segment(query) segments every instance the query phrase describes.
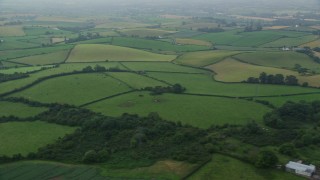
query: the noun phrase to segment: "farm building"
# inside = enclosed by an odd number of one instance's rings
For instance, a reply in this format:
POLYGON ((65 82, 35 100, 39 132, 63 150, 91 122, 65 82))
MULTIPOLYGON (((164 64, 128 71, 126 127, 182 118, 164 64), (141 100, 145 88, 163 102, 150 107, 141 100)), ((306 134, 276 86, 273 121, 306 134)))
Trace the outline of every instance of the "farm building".
POLYGON ((287 165, 286 163, 286 171, 294 173, 298 175, 307 176, 305 177, 310 177, 315 173, 316 169, 316 167, 315 166, 310 164, 311 165, 306 165, 301 163, 295 162, 290 161, 287 165))

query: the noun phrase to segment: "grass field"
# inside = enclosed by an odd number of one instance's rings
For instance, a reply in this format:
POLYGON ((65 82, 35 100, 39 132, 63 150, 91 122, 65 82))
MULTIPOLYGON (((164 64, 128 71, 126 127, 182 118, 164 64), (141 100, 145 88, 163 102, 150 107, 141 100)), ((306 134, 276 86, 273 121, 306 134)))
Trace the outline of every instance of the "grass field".
POLYGON ((7 74, 22 73, 27 73, 37 71, 41 69, 43 67, 52 67, 52 65, 47 65, 49 66, 36 66, 20 67, 14 68, 4 69, 0 70, 0 73, 7 74))
POLYGON ((24 36, 25 34, 23 30, 22 26, 0 26, 0 36, 24 36))
POLYGON ((176 39, 175 39, 177 44, 188 45, 194 45, 205 46, 209 46, 209 47, 213 45, 209 42, 200 40, 192 39, 188 39, 178 38, 176 39))
POLYGON ((0 61, 0 67, 9 68, 14 68, 23 67, 27 65, 18 64, 6 61, 0 61))
POLYGON ((217 124, 222 125, 226 123, 233 124, 244 124, 250 121, 254 120, 258 122, 262 122, 262 115, 269 111, 269 109, 262 105, 243 100, 212 97, 207 97, 184 95, 167 94, 158 96, 152 96, 147 93, 140 92, 137 92, 117 97, 93 104, 87 107, 93 111, 100 112, 107 115, 118 116, 124 113, 138 114, 144 116, 145 116, 152 112, 158 112, 160 116, 167 120, 176 121, 174 122, 180 121, 184 124, 189 124, 197 127, 206 128, 217 124))
POLYGON ((0 154, 3 155, 12 156, 10 155, 21 153, 22 155, 26 155, 31 152, 36 152, 38 148, 42 147, 50 143, 52 143, 60 137, 62 137, 66 134, 72 133, 76 129, 69 127, 53 124, 46 123, 44 122, 36 121, 34 122, 15 122, 1 123, 0 126, 1 131, 0 132, 0 136, 1 140, 0 145, 0 154))
POLYGON ((234 30, 218 33, 209 33, 201 35, 194 37, 195 39, 206 40, 218 45, 240 46, 242 46, 257 47, 262 45, 279 39, 283 37, 297 37, 301 36, 306 35, 305 33, 288 31, 272 30, 263 31, 251 32, 242 32, 242 30, 238 29, 239 30, 234 30))
POLYGON ((317 40, 306 43, 301 45, 300 47, 310 47, 311 48, 320 47, 320 39, 317 39, 317 40))
POLYGON ((37 43, 27 42, 29 41, 25 39, 21 39, 24 37, 6 37, 4 38, 0 38, 5 42, 0 43, 0 50, 4 51, 5 50, 23 49, 29 48, 33 48, 40 47, 41 45, 41 43, 37 43))
POLYGON ((120 80, 121 81, 127 84, 131 87, 135 89, 139 89, 147 87, 164 86, 168 86, 168 85, 162 82, 134 73, 108 73, 110 76, 120 80))
POLYGON ((69 50, 64 50, 66 51, 62 51, 51 53, 40 55, 30 56, 22 58, 14 59, 10 61, 21 63, 33 65, 38 65, 55 64, 60 63, 64 61, 66 59, 69 52, 69 50))
POLYGON ((173 43, 157 40, 152 40, 137 38, 115 37, 112 44, 116 45, 141 49, 150 50, 156 52, 162 52, 160 51, 169 52, 184 52, 193 51, 206 50, 211 49, 207 46, 189 45, 181 45, 171 44, 173 43))
POLYGON ((262 45, 262 47, 282 47, 287 46, 285 47, 299 46, 307 43, 312 42, 318 38, 318 36, 312 35, 309 35, 305 36, 298 37, 286 38, 282 38, 272 42, 262 45))
POLYGON ((34 116, 46 110, 46 108, 38 107, 31 107, 27 105, 19 103, 15 103, 3 101, 0 101, 0 116, 14 116, 23 118, 30 117, 34 116))
POLYGON ((154 77, 158 79, 163 80, 172 84, 179 83, 187 89, 186 93, 207 94, 214 95, 231 96, 236 97, 259 96, 267 96, 289 94, 305 93, 316 92, 320 92, 318 89, 307 88, 287 86, 271 85, 254 84, 234 83, 222 83, 214 81, 210 75, 200 74, 188 74, 166 73, 159 73, 151 72, 146 74, 150 75, 148 76, 154 77))
POLYGON ((320 94, 310 94, 312 95, 307 95, 289 96, 278 97, 260 98, 254 98, 260 100, 264 100, 268 101, 272 104, 278 107, 282 106, 285 102, 290 101, 296 102, 303 101, 309 102, 317 100, 320 100, 320 94))
POLYGON ((47 80, 28 89, 18 93, 11 95, 17 97, 25 97, 25 98, 37 101, 51 103, 55 102, 62 103, 66 103, 70 104, 79 105, 102 98, 106 97, 130 90, 126 85, 121 83, 114 79, 104 74, 77 74, 79 75, 74 75, 59 77, 47 80))
POLYGON ((296 180, 303 180, 304 178, 279 170, 261 169, 256 169, 253 165, 245 163, 239 160, 229 157, 217 154, 214 154, 211 161, 188 179, 193 180, 210 180, 214 179, 225 180, 233 179, 244 180, 281 180, 285 179, 296 180))
POLYGON ((303 67, 318 72, 320 72, 320 68, 318 63, 314 62, 314 61, 304 54, 290 51, 291 52, 257 52, 240 54, 235 56, 235 58, 239 59, 245 62, 258 65, 272 67, 286 68, 290 69, 294 68, 295 64, 299 64, 303 67))
POLYGON ((145 37, 155 37, 168 35, 177 32, 175 31, 167 31, 159 29, 142 28, 138 28, 136 29, 128 29, 120 30, 120 33, 124 34, 128 36, 132 36, 145 37))
POLYGON ((205 71, 195 68, 188 67, 184 66, 177 65, 169 62, 124 62, 121 64, 123 64, 131 70, 136 71, 154 71, 173 72, 194 73, 206 73, 205 71))
POLYGON ((216 51, 207 51, 195 52, 187 53, 179 57, 175 60, 175 62, 180 64, 198 67, 201 67, 206 66, 211 64, 216 63, 230 56, 232 56, 237 54, 240 52, 234 51, 228 51, 218 50, 216 51))
POLYGON ((126 21, 120 22, 115 22, 109 21, 111 22, 105 22, 107 23, 97 25, 96 28, 100 28, 115 29, 134 28, 137 28, 150 26, 150 24, 147 24, 135 22, 124 22, 126 21))
POLYGON ((219 81, 228 82, 241 82, 248 79, 250 77, 259 77, 260 73, 265 72, 268 74, 282 74, 285 76, 289 75, 293 75, 297 77, 299 79, 299 83, 301 84, 305 82, 308 82, 310 86, 316 87, 320 87, 320 75, 308 76, 303 76, 301 75, 297 72, 289 70, 277 68, 261 66, 258 66, 240 62, 234 59, 231 59, 231 58, 212 65, 206 67, 218 74, 216 76, 215 74, 215 79, 219 81))
POLYGON ((85 62, 104 61, 108 61, 106 60, 113 61, 170 61, 174 59, 176 57, 173 55, 167 55, 157 54, 135 49, 122 47, 118 46, 105 45, 87 44, 83 44, 81 45, 77 45, 72 51, 67 61, 68 62, 85 62))

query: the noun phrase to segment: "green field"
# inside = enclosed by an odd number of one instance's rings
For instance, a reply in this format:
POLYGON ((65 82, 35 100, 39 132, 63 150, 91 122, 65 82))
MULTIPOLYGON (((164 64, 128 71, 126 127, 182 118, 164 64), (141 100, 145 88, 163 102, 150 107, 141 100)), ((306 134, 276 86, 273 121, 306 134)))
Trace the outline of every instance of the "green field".
POLYGON ((307 93, 314 92, 320 92, 318 89, 297 87, 288 86, 270 85, 255 84, 233 83, 223 83, 217 82, 213 80, 212 76, 201 74, 193 74, 161 73, 157 73, 151 72, 153 73, 147 73, 149 76, 154 77, 160 80, 163 80, 172 84, 179 83, 187 89, 187 93, 205 94, 225 96, 241 97, 256 96, 269 96, 287 94, 307 93))
POLYGON ((74 75, 59 77, 47 80, 28 89, 18 93, 11 95, 17 97, 23 97, 32 100, 49 103, 53 103, 55 102, 62 103, 66 103, 70 104, 79 105, 92 101, 103 98, 123 92, 131 90, 126 85, 104 74, 77 74, 79 75, 74 75))
POLYGON ((320 87, 320 75, 308 76, 304 76, 299 74, 298 72, 284 69, 269 67, 252 65, 250 64, 240 62, 234 59, 227 59, 223 61, 206 67, 216 73, 215 78, 216 80, 226 82, 241 82, 248 79, 250 77, 259 77, 260 73, 264 72, 268 74, 282 74, 285 76, 292 75, 296 76, 299 80, 300 85, 301 84, 305 82, 308 82, 310 86, 316 87, 320 87))
POLYGON ((241 161, 224 155, 214 154, 212 158, 212 161, 207 164, 189 178, 187 179, 194 180, 210 180, 214 179, 225 180, 233 179, 244 180, 281 180, 285 179, 296 180, 300 180, 304 179, 304 178, 285 172, 281 170, 259 169, 256 168, 252 165, 245 163, 241 161))
POLYGON ((120 30, 120 33, 124 34, 128 36, 132 36, 145 37, 157 37, 166 35, 171 34, 176 32, 174 31, 167 31, 159 29, 152 29, 144 28, 140 28, 138 29, 128 29, 120 30))
POLYGON ((28 64, 33 65, 38 65, 55 64, 60 63, 64 61, 66 59, 69 52, 69 50, 64 50, 66 51, 62 51, 51 53, 46 54, 42 55, 29 56, 27 57, 10 60, 13 62, 28 64))
POLYGON ((10 179, 23 180, 30 179, 34 180, 53 179, 76 179, 83 180, 93 178, 97 180, 103 180, 107 178, 100 175, 101 171, 100 169, 91 166, 73 165, 59 163, 40 161, 21 161, 23 162, 12 163, 10 164, 0 165, 0 179, 10 179))
POLYGON ((296 64, 300 64, 302 67, 307 68, 313 71, 320 72, 320 68, 319 64, 315 62, 307 56, 305 54, 294 52, 255 52, 251 53, 247 53, 236 55, 235 58, 239 59, 242 61, 247 62, 249 63, 263 66, 274 67, 293 69, 295 65, 296 64))
POLYGON ((299 46, 306 43, 311 42, 317 39, 318 37, 319 36, 312 35, 308 35, 306 36, 297 37, 291 38, 282 38, 278 40, 262 45, 264 47, 286 47, 299 46))
POLYGON ((240 53, 236 51, 228 51, 218 50, 216 51, 209 51, 193 52, 184 54, 176 59, 175 62, 181 64, 190 66, 201 67, 206 66, 211 64, 216 63, 230 56, 232 56, 240 53))
POLYGON ((34 116, 46 110, 46 108, 38 107, 31 107, 27 105, 19 103, 15 103, 3 101, 0 101, 0 116, 14 116, 23 118, 30 117, 34 116))
POLYGON ((115 37, 112 43, 114 45, 122 46, 140 49, 148 50, 156 52, 162 52, 160 51, 169 52, 185 52, 192 51, 207 50, 211 48, 207 46, 189 45, 176 45, 171 43, 173 42, 168 42, 157 40, 152 40, 137 38, 117 37, 115 37))
POLYGON ((0 26, 0 36, 24 36, 25 34, 23 30, 22 26, 0 26))
POLYGON ((44 122, 36 121, 34 122, 17 122, 1 123, 0 126, 1 131, 0 132, 0 136, 1 140, 0 145, 0 155, 5 155, 9 156, 20 153, 20 154, 25 155, 31 152, 36 152, 38 148, 42 147, 50 143, 52 143, 60 137, 62 137, 66 134, 72 133, 76 129, 69 127, 53 124, 46 123, 44 122))
POLYGON ((309 102, 317 100, 320 100, 320 94, 310 94, 312 95, 307 95, 289 96, 276 97, 262 98, 256 98, 254 99, 260 100, 264 100, 269 102, 274 105, 278 107, 282 106, 285 102, 290 101, 296 102, 303 101, 309 102))
POLYGON ((147 87, 164 86, 168 86, 168 85, 164 83, 150 78, 142 75, 139 75, 135 73, 108 73, 110 76, 120 80, 120 81, 125 83, 126 84, 135 89, 139 89, 147 87))
POLYGON ((129 68, 130 70, 137 71, 154 71, 173 72, 192 73, 206 73, 206 71, 195 68, 188 67, 174 64, 173 63, 165 62, 123 62, 122 64, 129 68))
POLYGON ((244 32, 240 29, 236 30, 234 30, 218 33, 209 33, 201 35, 194 37, 195 39, 206 40, 218 45, 240 46, 251 47, 257 47, 277 40, 284 37, 297 37, 307 35, 307 34, 299 32, 288 31, 272 30, 264 31, 248 32, 244 32))
POLYGON ((233 124, 244 124, 254 120, 258 122, 262 122, 262 115, 269 111, 269 109, 262 105, 243 100, 223 98, 182 95, 167 94, 158 96, 152 96, 147 93, 141 92, 136 92, 96 103, 86 107, 94 111, 100 112, 106 115, 118 116, 124 113, 138 114, 144 116, 145 116, 152 112, 158 112, 160 116, 167 120, 178 122, 179 121, 183 123, 198 127, 207 128, 213 125, 222 125, 226 123, 233 124))
POLYGON ((109 61, 170 61, 174 59, 176 57, 173 55, 167 55, 157 54, 135 49, 122 47, 118 46, 105 45, 89 44, 84 44, 80 45, 77 45, 72 51, 67 61, 68 62, 86 62, 109 61))
POLYGON ((12 68, 0 70, 0 73, 7 74, 22 73, 28 73, 36 71, 41 70, 41 68, 46 67, 53 67, 49 65, 47 66, 30 66, 26 67, 12 68))

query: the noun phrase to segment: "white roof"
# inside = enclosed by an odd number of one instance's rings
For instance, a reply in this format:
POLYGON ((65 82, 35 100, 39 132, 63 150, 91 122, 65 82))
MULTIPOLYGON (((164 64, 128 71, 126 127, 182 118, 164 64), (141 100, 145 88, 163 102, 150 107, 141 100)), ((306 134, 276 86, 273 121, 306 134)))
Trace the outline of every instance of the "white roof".
POLYGON ((295 162, 290 161, 287 165, 286 163, 286 167, 289 168, 301 171, 308 172, 314 172, 316 168, 314 165, 307 165, 295 162))

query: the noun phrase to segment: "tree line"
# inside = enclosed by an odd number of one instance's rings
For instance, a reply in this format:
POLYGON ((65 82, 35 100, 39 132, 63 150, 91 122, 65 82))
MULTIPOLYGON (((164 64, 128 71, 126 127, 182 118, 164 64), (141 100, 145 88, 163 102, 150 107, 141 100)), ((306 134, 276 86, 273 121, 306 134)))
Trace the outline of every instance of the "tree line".
MULTIPOLYGON (((243 82, 250 83, 266 84, 270 84, 285 85, 295 86, 299 85, 298 80, 296 77, 296 76, 291 75, 285 76, 282 74, 278 74, 272 75, 274 74, 268 74, 264 72, 263 72, 258 76, 260 77, 250 77, 245 81, 243 82)), ((306 82, 301 85, 303 86, 308 86, 308 83, 306 82)))

